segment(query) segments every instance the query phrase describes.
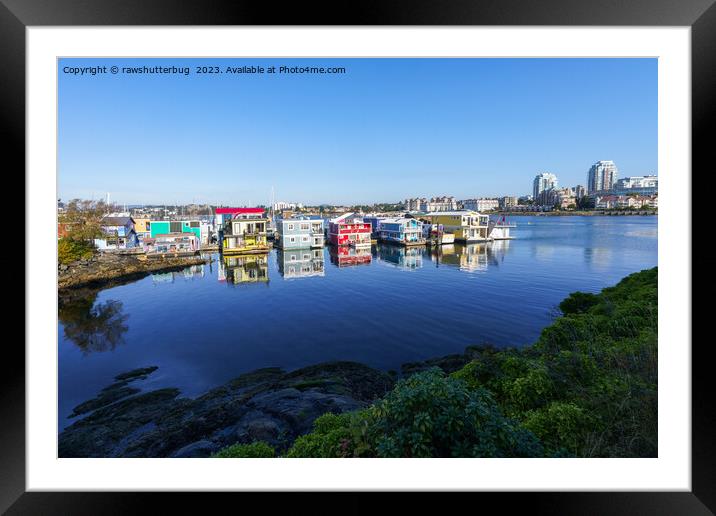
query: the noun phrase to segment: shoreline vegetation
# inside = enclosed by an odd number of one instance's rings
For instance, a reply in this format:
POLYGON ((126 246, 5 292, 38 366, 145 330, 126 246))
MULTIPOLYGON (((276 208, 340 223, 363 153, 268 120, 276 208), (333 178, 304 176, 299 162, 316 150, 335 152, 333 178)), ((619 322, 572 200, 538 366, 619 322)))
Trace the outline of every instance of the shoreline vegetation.
POLYGON ((355 362, 329 362, 286 372, 276 367, 249 372, 194 399, 181 397, 178 388, 144 391, 140 385, 157 367, 146 367, 120 375, 94 398, 75 407, 71 417, 77 420, 59 434, 59 457, 657 457, 657 267, 632 274, 597 294, 574 292, 559 304, 561 315, 545 328, 535 343, 520 349, 470 345, 463 353, 402 365, 400 373, 380 371, 355 362))

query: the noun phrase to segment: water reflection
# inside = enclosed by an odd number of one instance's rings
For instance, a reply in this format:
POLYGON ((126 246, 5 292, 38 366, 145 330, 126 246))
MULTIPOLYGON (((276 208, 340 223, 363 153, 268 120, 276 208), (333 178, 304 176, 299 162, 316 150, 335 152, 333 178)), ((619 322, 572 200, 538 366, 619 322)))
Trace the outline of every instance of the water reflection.
POLYGON ((123 313, 123 302, 115 300, 110 300, 94 305, 97 294, 91 295, 77 299, 63 301, 59 303, 58 317, 64 328, 64 337, 74 343, 86 354, 97 352, 112 351, 120 344, 124 343, 124 335, 129 328, 125 323, 129 316, 123 313))
POLYGON ((204 265, 194 265, 178 271, 158 273, 153 273, 151 276, 153 284, 173 283, 176 279, 190 280, 203 278, 205 275, 204 265))
POLYGON ((385 245, 378 244, 376 249, 378 258, 382 261, 389 263, 401 268, 410 269, 416 269, 423 267, 423 256, 426 252, 425 246, 415 247, 405 247, 387 244, 385 245))
POLYGON ((218 278, 220 282, 225 282, 231 284, 264 283, 268 283, 268 253, 264 254, 254 254, 230 256, 225 256, 219 259, 218 264, 218 278))
POLYGON ((330 246, 329 251, 330 259, 331 263, 339 267, 369 264, 372 259, 371 248, 361 247, 357 248, 346 246, 330 246))
POLYGON ((325 276, 323 249, 306 249, 302 250, 277 250, 277 260, 279 272, 284 279, 321 276, 325 276))
POLYGON ((456 266, 461 270, 471 272, 487 270, 492 255, 488 251, 490 244, 482 243, 475 243, 473 244, 452 244, 439 247, 434 251, 434 258, 437 265, 449 265, 456 266))

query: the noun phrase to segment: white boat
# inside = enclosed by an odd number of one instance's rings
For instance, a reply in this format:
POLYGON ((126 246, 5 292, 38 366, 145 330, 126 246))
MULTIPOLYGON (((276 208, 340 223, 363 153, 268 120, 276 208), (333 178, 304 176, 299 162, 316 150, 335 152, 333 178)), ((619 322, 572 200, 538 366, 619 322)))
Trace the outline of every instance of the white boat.
POLYGON ((488 237, 492 240, 504 240, 513 239, 514 237, 510 235, 510 229, 518 227, 514 223, 509 222, 504 215, 494 220, 492 218, 489 223, 488 232, 488 237))

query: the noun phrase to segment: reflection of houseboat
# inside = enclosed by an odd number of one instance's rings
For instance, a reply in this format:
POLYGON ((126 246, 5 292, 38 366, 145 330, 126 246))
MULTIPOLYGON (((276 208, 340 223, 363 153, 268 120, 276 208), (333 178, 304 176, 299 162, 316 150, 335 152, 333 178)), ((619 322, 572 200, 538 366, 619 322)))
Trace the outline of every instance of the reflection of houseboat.
POLYGON ((503 215, 495 219, 490 219, 488 235, 492 240, 505 240, 515 238, 510 235, 510 228, 516 228, 516 224, 508 221, 504 215, 503 215))
POLYGON ((399 247, 388 245, 381 245, 377 247, 380 260, 407 269, 414 269, 423 267, 422 261, 425 251, 425 247, 399 247))
POLYGON ((328 236, 329 242, 335 246, 370 247, 371 243, 371 223, 363 221, 363 217, 353 213, 348 213, 329 221, 328 236))
POLYGON ((445 231, 444 226, 440 224, 423 223, 422 228, 423 239, 425 240, 428 245, 435 246, 445 245, 454 243, 454 235, 445 231))
POLYGON ((159 234, 152 238, 145 238, 142 243, 145 252, 148 256, 169 254, 174 255, 193 255, 198 251, 200 246, 198 237, 192 233, 171 233, 167 234, 159 234))
POLYGON ((224 256, 219 263, 219 279, 234 284, 268 282, 268 254, 249 254, 247 255, 224 256))
POLYGON ((470 242, 488 241, 489 216, 472 211, 465 210, 461 211, 437 212, 420 216, 432 224, 438 224, 442 225, 446 233, 453 233, 455 241, 471 243, 470 242))
POLYGON ((338 246, 330 248, 330 257, 331 263, 340 267, 365 264, 369 264, 372 259, 371 251, 370 247, 353 247, 338 246))
POLYGON ((268 218, 264 216, 263 212, 260 208, 256 208, 251 211, 243 211, 234 213, 231 218, 224 223, 223 236, 222 251, 224 255, 254 253, 265 253, 269 251, 267 232, 268 218), (254 210, 261 210, 260 213, 254 210))
POLYGON ((307 217, 295 217, 297 218, 283 219, 278 220, 277 225, 276 241, 279 247, 285 250, 292 249, 318 248, 324 246, 323 219, 311 219, 307 217))
POLYGON ((489 263, 490 257, 488 249, 488 244, 454 244, 436 248, 435 259, 438 264, 457 266, 460 270, 469 271, 482 271, 487 270, 489 263))
POLYGON ((292 250, 278 251, 277 256, 279 272, 284 279, 317 276, 324 276, 324 260, 323 249, 305 249, 301 250, 292 250))

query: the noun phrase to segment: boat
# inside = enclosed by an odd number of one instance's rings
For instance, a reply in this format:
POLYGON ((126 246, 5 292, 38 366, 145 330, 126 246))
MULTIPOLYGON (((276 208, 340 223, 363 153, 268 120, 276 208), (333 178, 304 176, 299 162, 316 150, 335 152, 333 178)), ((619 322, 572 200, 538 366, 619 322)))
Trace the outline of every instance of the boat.
POLYGON ((493 240, 504 240, 513 239, 514 237, 510 235, 510 229, 518 227, 517 225, 507 220, 505 214, 495 219, 490 219, 488 230, 488 236, 493 240))

